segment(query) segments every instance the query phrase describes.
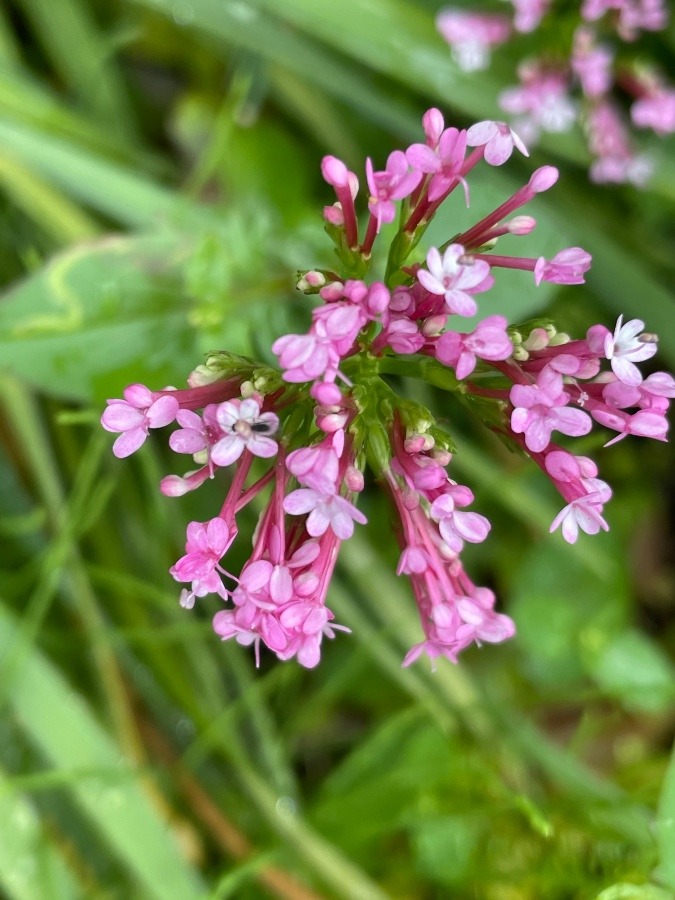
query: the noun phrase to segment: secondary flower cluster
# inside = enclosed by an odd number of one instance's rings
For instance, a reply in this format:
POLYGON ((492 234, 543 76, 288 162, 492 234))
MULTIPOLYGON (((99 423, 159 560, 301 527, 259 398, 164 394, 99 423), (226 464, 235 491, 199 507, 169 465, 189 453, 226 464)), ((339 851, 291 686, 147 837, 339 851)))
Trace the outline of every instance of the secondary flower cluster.
POLYGON ((302 272, 297 288, 319 298, 307 333, 282 335, 272 346, 278 369, 224 352, 214 353, 188 378, 188 388, 153 391, 140 384, 126 388, 123 399, 110 400, 101 420, 105 429, 119 434, 112 449, 120 459, 139 449, 151 429, 177 423, 168 441, 172 450, 195 461, 189 473, 165 476, 160 488, 167 497, 178 497, 209 482, 212 492, 224 489, 213 519, 188 524, 185 552, 170 571, 184 587, 180 603, 188 609, 206 594, 224 601, 212 622, 219 637, 254 646, 257 660, 262 644, 278 656, 311 668, 319 662, 322 639, 347 628, 336 624, 326 601, 340 546, 366 518, 356 505, 368 467, 388 493, 398 516, 399 573, 410 577, 424 636, 403 661, 408 665, 422 653, 452 660, 471 643, 503 641, 515 632, 511 618, 495 610, 495 594, 471 581, 460 559, 465 544, 485 541, 490 521, 472 509, 472 490, 451 478, 452 441, 429 411, 395 393, 387 376, 407 375, 453 393, 512 447, 530 456, 557 488, 565 504, 551 526, 569 542, 608 527, 602 510, 612 494, 592 461, 552 438, 585 436, 595 422, 615 433, 608 444, 632 434, 666 440, 668 398, 675 397, 675 378, 661 371, 643 377, 636 364, 653 356, 657 342, 640 320, 619 321, 613 333, 599 324, 575 341, 544 322, 515 329, 500 314, 489 314, 468 331, 460 330, 460 319, 477 315, 480 296, 493 289, 500 267, 531 271, 534 283, 581 284, 591 258, 582 248, 564 248, 551 259, 494 254, 500 236, 529 234, 537 223, 520 208, 555 184, 559 173, 550 165, 537 169, 526 184, 474 225, 423 255, 415 249, 439 206, 459 187, 469 202, 468 176, 478 164, 502 165, 515 149, 528 153, 519 138, 502 122, 480 122, 465 131, 446 127, 441 112, 431 108, 423 118, 425 141, 391 153, 382 171, 366 162, 368 218, 360 223, 355 206, 360 180, 339 159, 328 156, 321 171, 338 198, 323 213, 340 264, 335 269, 302 272), (254 501, 261 506, 250 557, 238 575, 226 569, 225 558, 238 533, 242 510, 254 501), (367 281, 373 246, 384 224, 393 222, 399 215, 382 280, 367 281))
POLYGON ((628 99, 632 124, 638 129, 650 129, 660 136, 675 132, 675 89, 655 68, 644 61, 644 51, 630 60, 626 49, 644 32, 664 31, 669 17, 664 0, 584 0, 573 13, 551 10, 551 0, 512 0, 514 9, 513 22, 505 15, 446 8, 437 18, 437 29, 452 48, 453 56, 465 72, 488 67, 491 49, 510 40, 514 32, 529 33, 538 30, 538 57, 523 59, 517 69, 520 85, 503 91, 499 97, 500 108, 514 117, 513 126, 530 145, 537 140, 541 132, 561 133, 570 130, 576 121, 582 124, 593 160, 589 175, 594 182, 628 182, 643 186, 654 167, 649 157, 636 151, 620 105, 628 99), (575 26, 567 27, 570 14, 575 26))

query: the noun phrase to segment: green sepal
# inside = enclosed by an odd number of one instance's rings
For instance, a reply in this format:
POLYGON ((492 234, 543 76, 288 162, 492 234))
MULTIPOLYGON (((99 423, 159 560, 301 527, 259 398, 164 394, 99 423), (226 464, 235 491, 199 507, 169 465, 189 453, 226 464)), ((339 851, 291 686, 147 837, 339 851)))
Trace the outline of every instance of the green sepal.
POLYGON ((242 382, 250 380, 257 392, 263 395, 271 394, 285 387, 280 371, 250 358, 226 351, 212 351, 206 354, 206 363, 196 369, 205 383, 209 383, 236 378, 242 382))

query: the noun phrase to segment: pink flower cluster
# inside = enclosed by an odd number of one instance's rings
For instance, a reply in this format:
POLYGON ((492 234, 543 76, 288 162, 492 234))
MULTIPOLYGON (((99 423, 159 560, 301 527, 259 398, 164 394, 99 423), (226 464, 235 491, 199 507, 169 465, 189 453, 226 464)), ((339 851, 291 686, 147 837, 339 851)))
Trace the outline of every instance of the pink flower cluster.
MULTIPOLYGON (((577 121, 584 130, 592 159, 589 176, 597 183, 629 182, 641 187, 648 179, 652 170, 651 158, 635 149, 621 106, 628 102, 633 126, 663 136, 675 132, 675 89, 656 68, 645 63, 644 52, 630 58, 627 45, 633 45, 642 32, 664 31, 669 20, 665 0, 584 0, 580 3, 576 27, 565 57, 561 52, 560 29, 542 30, 542 54, 535 59, 525 58, 518 67, 519 86, 503 90, 499 98, 500 107, 513 117, 514 128, 528 144, 535 144, 541 132, 560 133, 569 131, 577 121), (553 43, 548 34, 556 34, 553 43)), ((513 0, 513 22, 505 15, 446 8, 437 17, 437 30, 448 43, 460 68, 466 71, 487 68, 491 49, 514 38, 514 33, 530 33, 538 28, 542 19, 555 16, 556 10, 549 0, 513 0)))
POLYGON ((323 159, 323 177, 334 188, 337 202, 324 208, 327 232, 335 244, 341 269, 304 272, 297 287, 318 299, 307 333, 281 335, 271 347, 279 362, 278 370, 223 352, 213 354, 189 378, 187 388, 156 391, 134 384, 103 411, 102 426, 119 434, 112 449, 120 459, 139 449, 151 429, 177 423, 168 441, 172 451, 192 457, 194 468, 182 475, 166 475, 159 488, 168 497, 178 497, 207 483, 220 484, 219 469, 230 470, 215 517, 188 525, 185 551, 169 572, 183 587, 180 602, 187 609, 209 594, 222 604, 212 620, 217 636, 253 646, 258 661, 262 645, 279 657, 311 668, 319 662, 323 638, 348 629, 336 623, 326 600, 340 547, 367 518, 357 507, 367 466, 386 489, 398 514, 399 572, 410 578, 425 638, 404 657, 406 666, 421 654, 453 660, 471 644, 500 642, 515 634, 514 622, 495 608, 495 594, 471 581, 460 559, 465 545, 483 542, 491 529, 487 518, 472 509, 473 493, 449 477, 451 440, 428 412, 395 392, 383 375, 407 375, 462 394, 463 402, 493 429, 530 456, 555 486, 566 504, 550 526, 570 542, 608 528, 603 509, 612 494, 593 461, 554 441, 587 435, 595 422, 614 433, 608 445, 631 435, 666 440, 668 400, 675 396, 675 378, 661 371, 643 376, 637 364, 650 360, 657 344, 640 320, 619 321, 614 331, 594 324, 583 339, 573 340, 551 326, 517 329, 495 311, 460 331, 461 318, 477 316, 484 294, 498 286, 501 267, 531 272, 533 283, 581 284, 591 256, 578 246, 561 250, 553 258, 500 255, 493 250, 502 235, 530 235, 537 222, 521 208, 557 183, 557 169, 543 165, 518 190, 469 228, 421 255, 415 249, 439 206, 459 186, 469 202, 468 176, 478 164, 503 165, 515 150, 528 154, 519 137, 503 122, 479 122, 467 130, 446 127, 440 110, 430 109, 423 118, 425 141, 391 153, 383 171, 366 161, 367 219, 361 223, 356 210, 359 178, 334 156, 323 159), (237 575, 225 568, 225 559, 239 532, 242 510, 254 502, 260 508, 250 557, 237 575), (383 280, 366 281, 374 241, 397 219, 383 280))

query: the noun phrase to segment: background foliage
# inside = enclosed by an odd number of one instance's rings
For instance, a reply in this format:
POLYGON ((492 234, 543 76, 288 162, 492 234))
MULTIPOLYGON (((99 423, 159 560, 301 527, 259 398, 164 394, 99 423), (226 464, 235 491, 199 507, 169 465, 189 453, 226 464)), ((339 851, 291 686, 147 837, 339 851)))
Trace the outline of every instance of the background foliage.
MULTIPOLYGON (((459 446, 456 476, 476 488, 477 507, 495 521, 491 538, 468 562, 479 583, 493 584, 520 630, 510 645, 470 651, 458 667, 400 669, 400 659, 420 633, 409 588, 393 574, 397 552, 387 533, 390 512, 375 493, 365 496, 371 525, 346 545, 330 605, 354 633, 329 645, 316 672, 265 660, 259 672, 239 646, 220 644, 211 631, 208 603, 191 614, 179 609, 167 568, 182 551, 184 522, 214 515, 208 491, 174 502, 158 495, 157 482, 173 466, 157 440, 127 464, 114 460, 98 419, 103 401, 132 381, 180 384, 205 352, 221 347, 269 358, 269 342, 283 331, 306 328, 307 304, 293 295, 293 270, 329 260, 318 211, 330 199, 318 176, 320 155, 330 151, 361 172, 365 154, 382 163, 391 149, 418 136, 421 112, 436 103, 457 126, 498 114, 495 97, 521 50, 504 50, 489 73, 461 76, 434 30, 432 0, 12 0, 0 8, 0 251, 5 284, 0 304, 0 894, 14 900, 77 898, 430 898, 664 900, 675 892, 675 767, 667 758, 673 725, 673 476, 669 448, 629 439, 605 454, 594 437, 587 445, 616 489, 610 532, 569 547, 546 531, 558 504, 539 475, 462 420, 452 423, 459 446)), ((529 240, 533 255, 580 243, 595 256, 587 287, 535 291, 519 272, 504 282, 500 312, 516 320, 547 311, 570 330, 637 314, 661 335, 661 367, 675 367, 673 308, 665 286, 673 274, 673 143, 653 146, 661 167, 647 192, 588 185, 582 141, 555 138, 532 157, 488 174, 472 189, 476 209, 493 207, 537 165, 554 161, 564 173, 558 189, 537 200, 539 227, 529 240)), ((664 67, 673 60, 673 29, 651 42, 664 67)), ((459 203, 438 227, 441 239, 458 231, 459 203)), ((417 396, 440 410, 443 396, 417 396)))

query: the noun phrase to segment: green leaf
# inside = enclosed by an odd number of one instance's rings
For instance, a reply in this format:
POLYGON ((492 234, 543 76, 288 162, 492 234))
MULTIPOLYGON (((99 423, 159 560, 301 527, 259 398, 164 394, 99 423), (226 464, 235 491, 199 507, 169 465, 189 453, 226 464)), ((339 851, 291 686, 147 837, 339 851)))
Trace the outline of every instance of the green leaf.
POLYGON ((188 227, 217 221, 217 215, 207 207, 202 207, 161 186, 135 169, 103 159, 76 143, 54 136, 50 133, 0 116, 0 143, 46 180, 105 215, 131 228, 154 227, 167 221, 181 223, 188 227))
POLYGON ((658 804, 656 827, 657 840, 659 851, 659 864, 655 874, 657 879, 675 892, 675 747, 671 754, 671 758, 666 772, 658 804))
POLYGON ((653 713, 664 712, 670 708, 675 698, 675 672, 672 664, 664 652, 644 634, 633 630, 627 630, 609 638, 593 655, 593 659, 589 666, 590 672, 602 689, 623 703, 627 709, 653 713))
POLYGON ((90 8, 79 0, 17 0, 17 4, 30 21, 46 52, 56 69, 74 93, 83 100, 95 116, 129 138, 133 132, 129 110, 125 101, 125 86, 111 57, 110 49, 99 33, 90 8))
MULTIPOLYGON (((114 853, 143 888, 145 895, 163 900, 196 900, 203 896, 203 886, 198 876, 181 855, 176 839, 150 803, 139 782, 139 773, 121 757, 121 751, 96 721, 85 702, 67 683, 53 664, 33 647, 7 688, 15 719, 31 741, 54 767, 71 773, 67 788, 73 799, 90 819, 114 853)), ((0 656, 5 656, 20 636, 16 622, 4 608, 0 608, 0 656)))
POLYGON ((10 900, 74 900, 81 895, 72 876, 55 846, 51 843, 47 834, 43 829, 37 811, 29 800, 14 788, 11 777, 0 769, 0 885, 10 900))
MULTIPOLYGON (((611 556, 607 553, 607 563, 611 568, 600 576, 572 555, 567 544, 561 545, 558 535, 535 546, 524 556, 513 586, 511 613, 518 624, 518 640, 524 655, 523 664, 529 676, 539 684, 558 689, 575 684, 584 674, 584 652, 591 652, 622 624, 627 603, 627 586, 618 565, 611 563, 611 556)), ((588 539, 598 541, 598 535, 588 539)))
POLYGON ((641 885, 625 883, 620 883, 603 890, 600 894, 596 895, 595 900, 672 900, 672 893, 654 885, 648 884, 641 884, 641 885))
POLYGON ((80 400, 99 401, 108 396, 117 396, 126 382, 145 381, 159 388, 180 378, 181 382, 200 359, 195 334, 188 324, 177 266, 189 243, 187 237, 168 234, 139 237, 108 237, 96 243, 83 244, 54 258, 46 267, 11 290, 0 302, 0 355, 3 365, 46 392, 80 400))
POLYGON ((483 829, 476 815, 442 815, 422 822, 410 830, 419 868, 426 876, 447 885, 461 885, 468 873, 483 829))

